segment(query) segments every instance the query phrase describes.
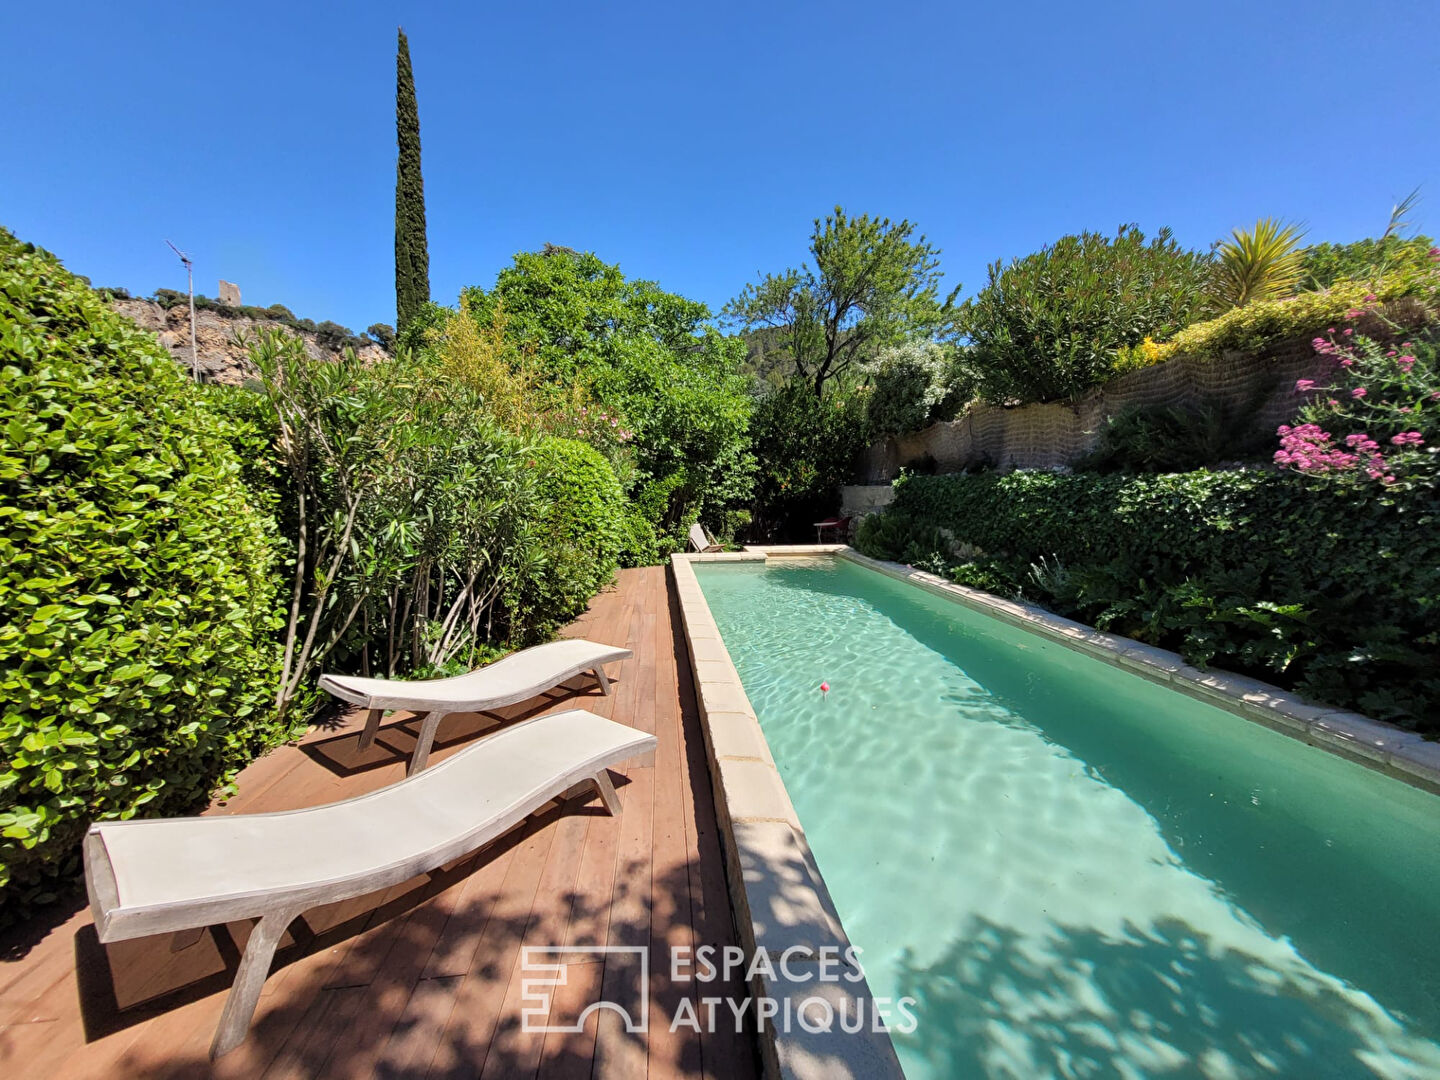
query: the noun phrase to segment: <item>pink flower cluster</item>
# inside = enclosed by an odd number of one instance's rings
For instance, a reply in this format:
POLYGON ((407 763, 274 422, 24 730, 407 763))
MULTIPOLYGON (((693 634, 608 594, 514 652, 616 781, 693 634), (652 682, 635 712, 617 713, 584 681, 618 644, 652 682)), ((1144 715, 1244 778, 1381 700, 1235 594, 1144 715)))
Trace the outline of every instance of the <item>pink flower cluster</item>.
POLYGON ((1334 446, 1330 433, 1322 430, 1318 425, 1312 423, 1297 426, 1281 425, 1278 430, 1281 441, 1281 449, 1274 454, 1275 463, 1283 467, 1293 467, 1305 472, 1323 473, 1353 468, 1359 459, 1356 454, 1346 452, 1334 446))
POLYGON ((1414 431, 1410 431, 1397 434, 1391 437, 1390 443, 1398 447, 1423 445, 1424 440, 1420 432, 1414 431))
POLYGON ((1274 460, 1277 465, 1313 474, 1324 474, 1363 469, 1369 478, 1387 484, 1395 482, 1395 475, 1387 473, 1385 460, 1377 443, 1367 435, 1355 433, 1345 438, 1347 449, 1342 449, 1333 443, 1331 434, 1312 423, 1292 427, 1284 424, 1278 430, 1282 448, 1275 453, 1274 460))
MULTIPOLYGON (((1312 346, 1317 354, 1339 356, 1341 366, 1347 367, 1352 366, 1354 362, 1353 355, 1347 347, 1327 338, 1317 337, 1312 340, 1312 346)), ((1334 334, 1336 329, 1331 328, 1327 333, 1334 334)), ((1348 334, 1352 332, 1348 328, 1344 333, 1348 334)))
POLYGON ((634 432, 621 428, 619 419, 609 414, 602 409, 596 409, 592 415, 588 407, 581 407, 579 411, 579 420, 581 425, 588 422, 594 425, 594 430, 589 433, 583 425, 578 428, 577 434, 581 436, 588 434, 600 435, 607 434, 612 436, 622 443, 631 441, 634 437, 634 432), (606 431, 607 424, 610 431, 606 431))

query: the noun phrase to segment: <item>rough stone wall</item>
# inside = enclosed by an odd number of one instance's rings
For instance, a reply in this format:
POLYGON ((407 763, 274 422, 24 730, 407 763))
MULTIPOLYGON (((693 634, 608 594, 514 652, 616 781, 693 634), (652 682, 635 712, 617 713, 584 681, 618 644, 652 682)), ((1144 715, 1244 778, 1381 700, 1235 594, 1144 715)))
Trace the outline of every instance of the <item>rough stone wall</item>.
MULTIPOLYGON (((238 386, 258 374, 248 359, 246 350, 236 340, 239 335, 259 327, 274 327, 297 335, 303 340, 308 354, 316 360, 337 360, 341 353, 319 344, 314 334, 272 322, 224 314, 211 310, 196 310, 197 366, 202 380, 238 386)), ((188 372, 191 364, 188 305, 180 304, 167 310, 151 300, 114 300, 111 305, 142 328, 153 332, 188 372)), ((358 351, 362 360, 369 362, 385 359, 387 353, 377 345, 369 345, 358 351)))
POLYGON ((841 487, 841 516, 858 519, 883 508, 894 499, 894 488, 888 483, 872 485, 847 485, 841 487))
POLYGON ((916 433, 874 443, 863 457, 857 484, 887 483, 905 466, 955 472, 976 464, 1004 468, 1039 468, 1067 466, 1094 447, 1104 419, 1129 406, 1207 406, 1242 413, 1254 407, 1246 434, 1274 433, 1276 427, 1292 418, 1299 402, 1293 386, 1298 378, 1326 381, 1334 361, 1315 354, 1308 338, 1283 341, 1257 352, 1223 354, 1219 359, 1202 359, 1181 355, 1158 365, 1130 372, 1086 393, 1074 403, 1003 407, 978 404, 954 421, 937 424, 916 433))

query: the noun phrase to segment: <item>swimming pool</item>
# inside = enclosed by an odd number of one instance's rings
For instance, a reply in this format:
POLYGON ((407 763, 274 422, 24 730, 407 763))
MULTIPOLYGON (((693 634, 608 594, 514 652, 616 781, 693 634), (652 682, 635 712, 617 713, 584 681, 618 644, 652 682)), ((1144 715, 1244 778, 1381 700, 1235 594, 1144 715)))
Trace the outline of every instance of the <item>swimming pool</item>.
POLYGON ((916 998, 917 1029, 893 1037, 908 1077, 1440 1077, 1440 798, 904 583, 839 559, 765 563, 695 563, 694 571, 756 713, 848 935, 859 947, 875 995, 916 998))

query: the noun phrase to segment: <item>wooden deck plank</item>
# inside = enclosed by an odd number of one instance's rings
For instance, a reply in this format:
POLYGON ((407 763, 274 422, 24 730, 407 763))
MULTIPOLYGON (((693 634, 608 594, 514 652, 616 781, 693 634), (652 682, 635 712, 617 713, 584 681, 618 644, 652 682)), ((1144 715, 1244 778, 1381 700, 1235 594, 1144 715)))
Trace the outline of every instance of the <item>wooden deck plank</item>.
MULTIPOLYGON (((540 1080, 588 1080, 591 1074, 599 1016, 593 1011, 586 1018, 580 1032, 549 1032, 543 1038, 543 1047, 536 1072, 540 1080)), ((597 999, 602 986, 604 962, 597 961, 568 964, 566 983, 554 992, 552 1011, 548 1019, 550 1027, 566 1027, 572 1025, 586 1007, 597 999)))
MULTIPOLYGON (((45 920, 15 929, 0 948, 0 1073, 10 1080, 57 1076, 200 1078, 476 1075, 565 1077, 755 1076, 755 1049, 747 1036, 668 1034, 670 1009, 695 988, 668 985, 670 945, 734 943, 714 812, 686 655, 664 567, 622 572, 617 588, 604 592, 562 633, 631 648, 636 656, 612 667, 613 693, 604 697, 592 679, 578 679, 568 689, 489 714, 450 717, 439 734, 436 761, 518 718, 579 706, 657 734, 657 752, 618 771, 619 816, 604 815, 594 800, 551 806, 458 867, 306 914, 315 940, 281 949, 246 1042, 213 1066, 205 1056, 233 971, 234 957, 209 937, 173 953, 169 937, 99 946, 81 893, 70 897, 45 920), (519 1031, 523 944, 644 944, 652 948, 651 1034, 628 1033, 614 1012, 593 1012, 581 1033, 527 1034, 519 1031)), ((227 814, 293 809, 353 797, 400 780, 414 739, 414 717, 390 717, 371 751, 355 750, 361 718, 351 713, 254 762, 239 778, 236 795, 206 813, 227 814)), ((635 972, 621 960, 568 963, 570 979, 552 995, 552 1020, 573 1019, 599 993, 625 1002, 635 972)), ((242 945, 249 925, 232 926, 234 945, 242 945)))
POLYGON ((520 949, 520 941, 534 905, 541 874, 556 832, 549 826, 532 834, 515 854, 483 932, 473 939, 472 957, 437 1047, 427 1075, 474 1078, 483 1067, 520 949))
MULTIPOLYGON (((607 941, 612 946, 644 947, 650 944, 651 888, 650 864, 653 827, 654 768, 634 768, 623 796, 622 823, 607 941)), ((641 1076, 647 1073, 647 1051, 644 1039, 625 1030, 624 1020, 616 1013, 608 1009, 598 1015, 594 1076, 600 1080, 641 1076)), ((628 957, 607 958, 602 985, 603 999, 623 1005, 638 1019, 640 987, 634 982, 635 970, 628 957)))

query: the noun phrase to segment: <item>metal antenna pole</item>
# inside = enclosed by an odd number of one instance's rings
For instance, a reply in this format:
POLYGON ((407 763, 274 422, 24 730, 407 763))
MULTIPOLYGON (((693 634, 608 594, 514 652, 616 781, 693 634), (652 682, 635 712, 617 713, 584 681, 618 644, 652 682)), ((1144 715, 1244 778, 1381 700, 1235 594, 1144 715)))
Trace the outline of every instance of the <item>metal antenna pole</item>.
POLYGON ((189 256, 183 252, 167 239, 166 242, 177 255, 186 267, 189 301, 190 334, 191 352, 192 380, 199 381, 193 284, 193 263, 189 256))

